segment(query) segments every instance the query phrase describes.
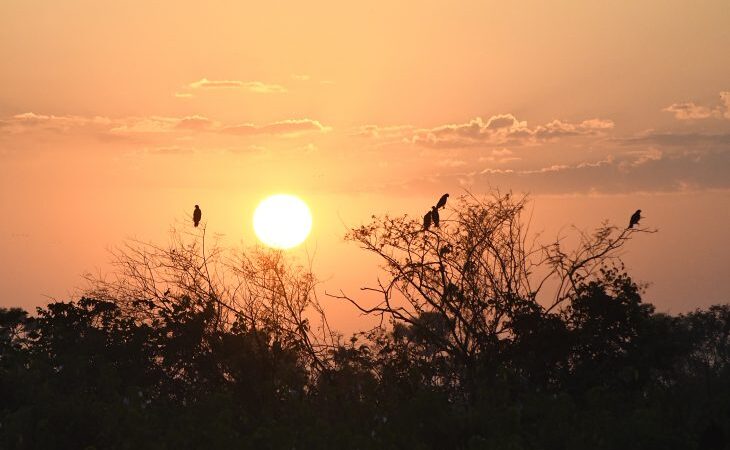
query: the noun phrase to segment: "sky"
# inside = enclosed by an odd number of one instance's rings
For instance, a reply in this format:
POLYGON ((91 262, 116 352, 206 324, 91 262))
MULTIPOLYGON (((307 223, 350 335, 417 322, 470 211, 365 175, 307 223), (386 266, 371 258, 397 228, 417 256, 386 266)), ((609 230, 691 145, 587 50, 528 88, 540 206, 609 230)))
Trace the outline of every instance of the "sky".
MULTIPOLYGON (((250 220, 257 202, 278 191, 298 195, 309 204, 315 219, 311 236, 293 255, 315 254, 314 267, 326 290, 358 293, 359 287, 375 283, 377 261, 342 239, 348 228, 367 222, 372 214, 420 214, 442 194, 485 193, 494 188, 530 193, 534 229, 550 237, 571 225, 590 230, 606 219, 623 227, 634 210, 642 209, 646 224, 660 231, 632 241, 623 256, 633 277, 650 285, 645 297, 661 311, 676 313, 730 300, 728 269, 730 204, 730 9, 726 0, 694 2, 663 0, 601 2, 543 1, 294 2, 184 1, 0 0, 0 306, 32 307, 71 295, 86 271, 106 270, 109 249, 130 238, 161 242, 172 225, 188 221, 194 204, 200 204, 209 231, 222 235, 226 245, 255 244, 250 220)), ((338 327, 349 328, 358 317, 347 304, 323 298, 338 327)))

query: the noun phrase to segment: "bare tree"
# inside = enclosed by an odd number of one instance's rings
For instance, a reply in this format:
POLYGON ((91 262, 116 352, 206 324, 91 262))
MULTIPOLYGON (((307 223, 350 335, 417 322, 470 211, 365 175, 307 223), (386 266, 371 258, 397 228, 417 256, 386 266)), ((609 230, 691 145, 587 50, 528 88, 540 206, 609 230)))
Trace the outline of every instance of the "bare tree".
POLYGON ((140 321, 153 321, 160 311, 172 312, 175 306, 183 302, 200 311, 211 307, 214 311, 214 319, 210 325, 213 331, 226 329, 234 325, 252 331, 261 331, 278 345, 299 348, 310 357, 311 366, 316 370, 325 366, 325 355, 334 337, 316 295, 317 280, 309 268, 296 264, 282 251, 258 247, 235 249, 224 249, 216 241, 212 245, 206 242, 206 231, 204 226, 199 233, 189 233, 171 229, 169 242, 166 246, 134 240, 129 241, 111 251, 113 270, 108 274, 86 275, 89 286, 81 294, 101 300, 113 301, 130 316, 140 321))
POLYGON ((374 217, 371 223, 349 231, 347 238, 380 257, 384 274, 375 287, 367 287, 362 290, 376 292, 382 300, 374 305, 367 305, 341 292, 334 297, 348 300, 364 313, 390 320, 396 326, 407 325, 438 345, 441 351, 469 365, 480 353, 489 352, 500 340, 513 336, 512 326, 514 315, 527 313, 546 314, 559 311, 575 291, 580 282, 593 276, 600 267, 619 258, 621 249, 635 233, 655 231, 644 229, 620 229, 604 222, 593 234, 577 231, 577 241, 570 247, 562 235, 552 242, 541 245, 539 236, 529 232, 530 218, 524 217, 528 200, 526 196, 518 197, 496 191, 482 199, 468 193, 461 197, 444 220, 441 227, 424 230, 419 220, 406 217, 374 217))

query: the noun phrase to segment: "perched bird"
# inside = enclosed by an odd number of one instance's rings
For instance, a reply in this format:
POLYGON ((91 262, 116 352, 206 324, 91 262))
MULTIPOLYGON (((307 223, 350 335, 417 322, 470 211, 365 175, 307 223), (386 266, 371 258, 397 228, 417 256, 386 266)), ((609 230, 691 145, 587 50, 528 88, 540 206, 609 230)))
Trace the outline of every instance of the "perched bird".
POLYGON ((432 220, 432 213, 430 210, 429 212, 425 214, 423 220, 423 224, 424 230, 428 230, 430 228, 432 220))
POLYGON ((202 212, 198 205, 195 205, 194 213, 193 214, 193 218, 194 226, 197 227, 202 217, 202 212))
POLYGON ((442 195, 436 205, 436 208, 441 208, 445 207, 449 194, 447 193, 443 195, 442 195))
POLYGON ((445 244, 447 245, 442 246, 440 250, 439 251, 439 255, 442 257, 452 251, 452 246, 449 244, 445 244))
POLYGON ((630 219, 630 223, 628 227, 629 229, 633 228, 634 225, 638 225, 641 218, 641 210, 637 210, 631 217, 630 219))
POLYGON ((437 207, 433 206, 432 208, 431 215, 432 220, 435 227, 439 227, 440 221, 440 219, 437 207))

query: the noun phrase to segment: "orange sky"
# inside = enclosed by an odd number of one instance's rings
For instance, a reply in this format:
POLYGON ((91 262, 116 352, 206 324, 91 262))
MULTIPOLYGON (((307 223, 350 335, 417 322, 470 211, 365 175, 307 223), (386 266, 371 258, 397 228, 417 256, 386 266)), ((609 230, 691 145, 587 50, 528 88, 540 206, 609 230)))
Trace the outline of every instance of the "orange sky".
MULTIPOLYGON (((625 257, 635 278, 653 283, 646 297, 662 310, 677 312, 730 299, 730 287, 726 280, 730 242, 725 229, 730 221, 730 12, 727 1, 557 2, 425 1, 315 2, 141 2, 7 0, 0 3, 0 225, 0 305, 33 307, 51 296, 62 298, 80 283, 79 274, 105 265, 107 247, 132 236, 147 240, 163 240, 170 223, 186 219, 195 203, 200 203, 211 231, 223 233, 231 244, 254 242, 249 219, 258 200, 280 190, 296 194, 311 203, 315 226, 306 247, 317 250, 316 269, 329 288, 353 291, 374 278, 373 261, 342 240, 346 225, 358 225, 374 213, 419 213, 442 193, 484 192, 489 185, 533 193, 536 229, 554 233, 567 223, 590 228, 607 218, 621 225, 637 207, 660 232, 632 243, 625 257)), ((349 320, 344 305, 329 305, 343 323, 349 320)))

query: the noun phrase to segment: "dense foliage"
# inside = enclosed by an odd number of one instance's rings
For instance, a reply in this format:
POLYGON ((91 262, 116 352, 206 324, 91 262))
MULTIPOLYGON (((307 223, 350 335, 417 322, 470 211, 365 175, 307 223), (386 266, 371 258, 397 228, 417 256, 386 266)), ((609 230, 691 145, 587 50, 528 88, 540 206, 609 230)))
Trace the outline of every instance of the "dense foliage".
POLYGON ((126 317, 114 303, 89 299, 47 305, 34 318, 18 308, 0 310, 0 444, 1 448, 491 448, 538 449, 633 448, 692 449, 713 420, 726 429, 730 412, 730 308, 726 305, 675 317, 653 313, 649 305, 641 304, 636 286, 624 275, 610 270, 603 279, 584 285, 566 316, 532 317, 519 324, 519 333, 471 369, 469 387, 449 382, 457 371, 467 370, 435 351, 427 337, 412 327, 398 327, 390 332, 372 332, 331 351, 330 367, 314 376, 305 367, 306 355, 282 346, 269 335, 234 326, 228 332, 210 332, 211 310, 193 310, 185 302, 155 323, 138 323, 126 317))
POLYGON ((208 276, 208 253, 198 260, 196 247, 157 248, 122 261, 138 275, 96 285, 92 295, 70 302, 53 302, 32 315, 21 309, 0 309, 0 449, 163 449, 167 448, 254 449, 708 449, 724 448, 724 435, 730 432, 730 305, 720 305, 678 316, 657 313, 641 299, 642 290, 609 255, 627 239, 627 231, 604 228, 572 254, 557 246, 540 247, 543 253, 525 250, 516 215, 520 207, 501 198, 485 207, 492 212, 488 223, 478 204, 458 209, 460 219, 471 217, 479 222, 456 221, 426 235, 406 220, 391 220, 355 230, 354 238, 385 257, 392 279, 383 278, 378 292, 387 295, 385 303, 360 308, 385 318, 384 326, 344 339, 315 338, 307 311, 313 281, 309 273, 298 273, 275 257, 239 259, 237 284, 208 276), (531 254, 542 254, 541 260, 560 281, 550 302, 541 301, 530 277, 536 269, 528 262, 531 254), (151 283, 166 277, 162 286, 151 283))

